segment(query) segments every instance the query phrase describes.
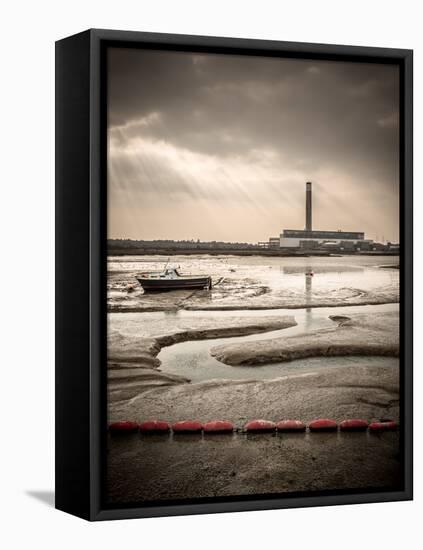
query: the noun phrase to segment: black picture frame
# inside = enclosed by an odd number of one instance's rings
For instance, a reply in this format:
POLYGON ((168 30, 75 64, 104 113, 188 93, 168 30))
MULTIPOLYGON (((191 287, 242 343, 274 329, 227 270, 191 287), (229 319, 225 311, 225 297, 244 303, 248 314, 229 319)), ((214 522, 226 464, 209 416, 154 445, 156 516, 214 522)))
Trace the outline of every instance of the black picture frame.
POLYGON ((413 427, 412 376, 412 261, 413 96, 413 50, 268 41, 91 29, 56 42, 56 372, 56 508, 88 520, 98 520, 208 513, 408 500, 412 499, 412 435, 413 427), (341 492, 331 494, 238 498, 115 508, 105 506, 101 495, 104 482, 105 440, 107 434, 105 357, 106 351, 106 172, 105 49, 111 45, 118 46, 248 55, 285 56, 300 58, 399 64, 401 85, 400 106, 400 236, 401 244, 400 265, 400 341, 401 443, 402 489, 394 492, 341 492))

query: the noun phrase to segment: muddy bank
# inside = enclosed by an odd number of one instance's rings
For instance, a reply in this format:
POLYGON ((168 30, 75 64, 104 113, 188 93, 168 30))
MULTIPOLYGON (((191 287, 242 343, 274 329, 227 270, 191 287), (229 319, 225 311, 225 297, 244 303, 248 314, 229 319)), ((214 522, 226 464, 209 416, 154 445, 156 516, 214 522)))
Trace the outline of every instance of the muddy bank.
MULTIPOLYGON (((203 436, 164 436, 142 437, 137 434, 122 438, 110 437, 108 443, 108 498, 110 503, 208 497, 323 490, 371 488, 388 489, 398 487, 400 480, 399 432, 376 435, 368 433, 347 434, 339 433, 332 434, 203 436)), ((112 331, 109 364, 109 422, 130 419, 138 422, 151 418, 159 418, 172 422, 184 419, 195 419, 203 422, 217 418, 230 420, 237 426, 242 426, 251 418, 267 418, 275 421, 285 418, 295 418, 308 422, 317 417, 328 417, 340 421, 346 418, 364 418, 369 421, 387 418, 399 421, 399 366, 332 366, 305 369, 273 379, 236 381, 216 380, 192 384, 182 377, 165 375, 160 372, 157 355, 162 345, 189 336, 190 330, 200 338, 225 334, 228 328, 236 333, 242 320, 242 330, 257 330, 259 319, 237 318, 229 322, 220 317, 183 320, 172 334, 162 334, 163 327, 149 326, 150 337, 138 333, 126 334, 112 331)), ((332 343, 340 333, 348 346, 358 340, 397 344, 398 313, 353 316, 339 315, 333 317, 333 327, 328 331, 319 331, 332 343)), ((292 324, 292 319, 264 317, 267 328, 277 321, 292 324)), ((295 337, 298 344, 306 342, 307 336, 295 337)), ((239 348, 252 344, 263 344, 259 342, 244 342, 239 348)), ((263 343, 265 349, 272 339, 263 343)))
POLYGON ((310 332, 302 335, 235 344, 229 343, 212 348, 210 353, 220 362, 230 365, 257 365, 275 362, 289 361, 302 358, 324 356, 350 356, 354 355, 367 356, 372 355, 397 357, 399 353, 399 333, 398 314, 394 312, 369 315, 363 314, 356 314, 349 317, 330 316, 334 322, 334 327, 310 332))
POLYGON ((399 375, 398 368, 386 367, 364 367, 320 368, 318 372, 309 372, 290 375, 271 380, 226 381, 222 380, 191 384, 183 384, 146 390, 129 400, 110 404, 110 421, 116 421, 126 417, 136 421, 159 417, 171 421, 190 419, 205 421, 215 418, 223 418, 242 426, 250 418, 268 418, 275 421, 284 418, 298 418, 306 422, 320 416, 338 419, 360 417, 373 420, 381 418, 391 418, 398 420, 399 408, 399 375))
POLYGON ((267 436, 263 435, 237 436, 180 436, 172 438, 153 437, 147 440, 136 435, 125 438, 110 438, 108 446, 108 499, 110 503, 117 503, 209 497, 243 496, 276 493, 288 494, 292 492, 345 489, 399 489, 400 473, 399 433, 388 433, 378 436, 355 433, 335 434, 267 436))
POLYGON ((283 296, 272 293, 265 287, 261 287, 254 290, 255 295, 238 298, 227 297, 219 298, 212 295, 217 291, 177 291, 153 296, 137 291, 138 300, 134 301, 137 296, 131 295, 128 303, 109 303, 107 310, 111 313, 144 312, 190 310, 195 311, 223 311, 289 309, 320 308, 365 305, 379 305, 399 302, 399 293, 388 290, 382 290, 376 293, 355 289, 341 289, 336 294, 325 296, 317 296, 310 298, 299 296, 292 292, 286 291, 283 296))
POLYGON ((223 320, 219 318, 206 318, 184 319, 175 324, 174 332, 162 334, 159 323, 155 333, 154 322, 149 323, 148 332, 155 337, 146 337, 142 330, 135 334, 125 334, 113 329, 109 330, 108 341, 108 386, 109 402, 130 399, 141 392, 151 387, 188 383, 189 379, 183 376, 164 374, 159 371, 160 361, 157 356, 163 346, 167 346, 188 340, 211 339, 222 337, 239 336, 288 328, 297 325, 293 316, 266 316, 261 318, 238 317, 227 318, 223 320))
MULTIPOLYGON (((400 478, 399 433, 313 434, 290 435, 176 436, 143 437, 138 435, 109 439, 108 496, 110 502, 191 498, 339 489, 374 488, 386 489, 399 486, 400 478)), ((129 418, 140 421, 149 418, 162 418, 171 421, 190 418, 205 421, 214 418, 225 418, 240 426, 253 417, 273 419, 298 418, 307 422, 319 416, 333 418, 339 421, 345 418, 359 417, 371 420, 390 418, 398 420, 399 414, 398 368, 333 368, 267 381, 231 382, 215 381, 149 389, 131 400, 111 405, 111 420, 129 418)))
MULTIPOLYGON (((236 317, 223 320, 220 319, 208 320, 219 325, 217 326, 205 328, 196 328, 192 327, 186 330, 181 330, 172 334, 158 336, 156 339, 160 346, 168 346, 177 343, 190 340, 196 340, 213 339, 221 337, 234 337, 283 329, 291 327, 297 324, 293 316, 280 316, 276 317, 268 316, 269 317, 255 318, 236 317)), ((197 321, 194 325, 197 327, 197 321)))

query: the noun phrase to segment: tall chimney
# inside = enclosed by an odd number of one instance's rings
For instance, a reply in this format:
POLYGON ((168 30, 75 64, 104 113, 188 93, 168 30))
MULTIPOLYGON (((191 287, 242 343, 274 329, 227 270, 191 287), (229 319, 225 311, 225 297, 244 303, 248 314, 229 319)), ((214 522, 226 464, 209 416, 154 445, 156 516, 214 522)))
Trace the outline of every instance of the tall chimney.
POLYGON ((312 231, 312 183, 310 182, 306 182, 306 231, 312 231))

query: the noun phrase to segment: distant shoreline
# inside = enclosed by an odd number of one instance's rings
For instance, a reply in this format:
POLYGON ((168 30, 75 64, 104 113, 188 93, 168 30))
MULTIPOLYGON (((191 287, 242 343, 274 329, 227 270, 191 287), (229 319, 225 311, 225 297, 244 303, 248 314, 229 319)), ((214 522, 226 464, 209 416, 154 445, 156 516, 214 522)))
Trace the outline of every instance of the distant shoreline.
POLYGON ((185 255, 235 256, 294 257, 325 257, 348 256, 399 256, 398 251, 374 251, 352 252, 343 251, 342 253, 333 253, 325 251, 295 251, 266 249, 262 248, 246 249, 240 249, 200 248, 196 249, 188 248, 169 249, 165 248, 120 248, 108 247, 107 252, 108 256, 127 256, 144 255, 148 256, 155 255, 168 256, 185 255))

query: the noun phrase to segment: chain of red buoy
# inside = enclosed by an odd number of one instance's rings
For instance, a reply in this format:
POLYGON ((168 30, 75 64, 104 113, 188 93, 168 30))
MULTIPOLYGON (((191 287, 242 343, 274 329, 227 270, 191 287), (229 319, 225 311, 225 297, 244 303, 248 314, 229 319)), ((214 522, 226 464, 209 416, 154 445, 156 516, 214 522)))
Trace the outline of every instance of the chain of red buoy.
POLYGON ((276 423, 272 421, 263 419, 256 419, 248 421, 242 428, 235 426, 232 422, 225 420, 213 420, 205 423, 189 420, 179 421, 171 424, 163 420, 148 420, 140 423, 126 420, 110 423, 109 428, 110 432, 123 434, 138 432, 142 434, 166 434, 172 432, 176 434, 229 434, 234 432, 251 433, 269 433, 273 432, 288 433, 299 433, 308 431, 313 432, 321 432, 350 431, 367 431, 375 433, 395 430, 398 426, 394 420, 384 420, 371 422, 361 419, 345 419, 339 423, 332 419, 320 418, 311 421, 308 425, 299 420, 282 420, 276 423))

